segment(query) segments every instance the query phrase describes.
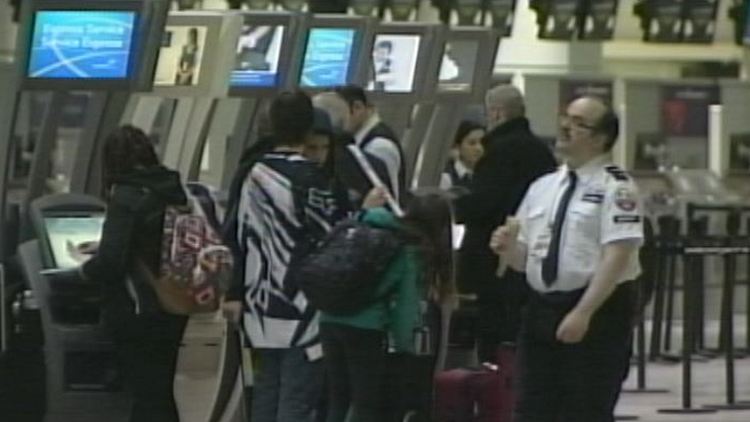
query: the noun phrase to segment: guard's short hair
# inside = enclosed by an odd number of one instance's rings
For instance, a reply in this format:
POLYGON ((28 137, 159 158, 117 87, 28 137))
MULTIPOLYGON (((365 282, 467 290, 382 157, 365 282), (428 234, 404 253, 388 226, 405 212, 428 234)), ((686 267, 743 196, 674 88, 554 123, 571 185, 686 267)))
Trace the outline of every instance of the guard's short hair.
POLYGON ((619 136, 620 127, 619 118, 618 116, 611 107, 605 104, 606 110, 604 114, 600 118, 596 125, 597 131, 605 135, 606 137, 605 150, 610 151, 616 143, 619 136))
POLYGON ((339 96, 345 100, 350 107, 357 101, 358 101, 365 105, 369 105, 368 99, 366 94, 363 88, 357 85, 349 84, 351 85, 347 85, 336 87, 335 91, 339 96))
POLYGON ((510 117, 521 117, 525 115, 525 103, 523 95, 519 89, 513 85, 507 84, 500 84, 490 89, 485 96, 486 107, 498 106, 503 108, 510 117))

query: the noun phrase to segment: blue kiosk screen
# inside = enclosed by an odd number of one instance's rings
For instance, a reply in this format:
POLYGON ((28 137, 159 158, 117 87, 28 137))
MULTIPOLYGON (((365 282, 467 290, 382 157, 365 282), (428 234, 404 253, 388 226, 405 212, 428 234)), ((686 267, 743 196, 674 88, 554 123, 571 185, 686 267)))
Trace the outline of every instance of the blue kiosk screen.
POLYGON ((332 87, 346 84, 353 53, 353 47, 356 30, 349 28, 312 28, 309 32, 300 79, 300 85, 306 87, 332 87))
POLYGON ((129 63, 131 59, 136 15, 135 11, 37 11, 35 17, 27 76, 31 78, 74 79, 126 79, 129 75, 129 63))

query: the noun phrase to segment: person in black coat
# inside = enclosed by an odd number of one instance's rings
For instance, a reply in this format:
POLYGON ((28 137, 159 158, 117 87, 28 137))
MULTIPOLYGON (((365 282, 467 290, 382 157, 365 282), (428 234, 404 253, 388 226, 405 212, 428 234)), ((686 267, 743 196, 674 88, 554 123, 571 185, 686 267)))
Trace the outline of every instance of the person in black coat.
POLYGON ((479 309, 479 358, 484 361, 494 361, 498 345, 503 342, 514 342, 517 336, 520 322, 520 314, 526 293, 525 276, 509 270, 500 281, 497 276, 498 260, 488 247, 493 228, 504 223, 506 217, 514 213, 531 182, 540 176, 556 169, 556 164, 552 151, 531 132, 529 122, 525 115, 525 106, 523 97, 519 90, 511 85, 500 85, 487 92, 485 103, 489 127, 483 142, 485 153, 476 166, 469 193, 455 200, 457 216, 466 226, 462 267, 474 269, 464 282, 467 291, 461 293, 477 293, 479 309))
POLYGON ((149 138, 141 130, 131 126, 123 126, 107 137, 103 151, 104 184, 107 209, 101 239, 92 257, 78 269, 82 277, 102 286, 104 307, 103 312, 105 322, 113 335, 126 385, 132 395, 133 401, 130 422, 177 422, 179 418, 173 392, 173 384, 179 348, 187 317, 164 313, 160 308, 155 295, 148 285, 134 282, 138 266, 142 264, 153 274, 159 273, 164 213, 166 205, 183 205, 187 200, 178 173, 161 166, 149 138))

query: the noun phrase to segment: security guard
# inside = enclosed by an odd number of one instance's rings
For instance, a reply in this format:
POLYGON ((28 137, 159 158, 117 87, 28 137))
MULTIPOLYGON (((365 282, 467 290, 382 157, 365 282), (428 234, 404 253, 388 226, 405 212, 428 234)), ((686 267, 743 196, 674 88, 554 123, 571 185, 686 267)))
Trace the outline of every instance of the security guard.
POLYGON ((634 280, 640 272, 637 252, 643 241, 642 217, 635 184, 624 171, 611 164, 609 153, 618 137, 619 123, 616 114, 598 98, 583 97, 571 102, 560 122, 560 135, 556 148, 566 163, 556 172, 537 179, 529 189, 516 216, 493 233, 490 247, 513 267, 527 273, 527 279, 534 292, 524 313, 518 348, 518 385, 515 422, 613 422, 613 411, 629 367, 631 328, 635 299, 634 280))

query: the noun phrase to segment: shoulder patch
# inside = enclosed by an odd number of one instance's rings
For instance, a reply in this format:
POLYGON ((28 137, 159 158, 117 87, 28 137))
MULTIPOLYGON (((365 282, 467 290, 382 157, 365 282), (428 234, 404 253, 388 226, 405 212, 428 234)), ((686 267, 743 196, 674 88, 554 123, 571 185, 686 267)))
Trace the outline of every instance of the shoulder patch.
POLYGON ((622 181, 628 181, 629 177, 627 173, 616 165, 609 165, 604 167, 605 171, 612 176, 615 180, 622 181))

